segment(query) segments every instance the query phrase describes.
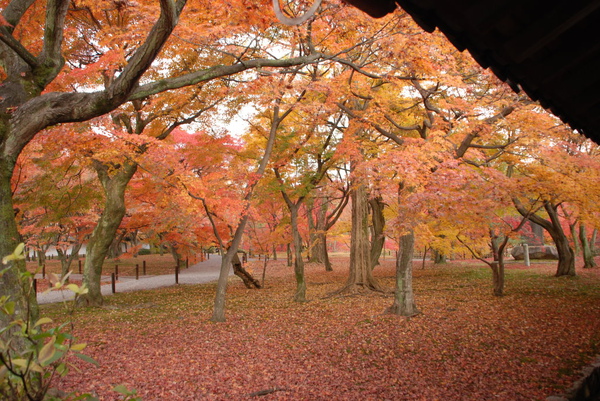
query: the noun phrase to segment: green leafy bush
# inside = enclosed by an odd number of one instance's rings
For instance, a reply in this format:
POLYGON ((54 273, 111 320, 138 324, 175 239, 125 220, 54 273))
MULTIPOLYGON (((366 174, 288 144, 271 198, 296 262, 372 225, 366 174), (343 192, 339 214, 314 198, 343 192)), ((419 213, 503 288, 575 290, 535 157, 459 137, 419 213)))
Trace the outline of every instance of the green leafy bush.
MULTIPOLYGON (((68 322, 52 327, 52 319, 43 316, 34 322, 15 313, 15 302, 7 296, 0 296, 0 314, 7 318, 8 325, 0 329, 0 400, 37 400, 41 401, 65 399, 78 400, 96 400, 90 395, 61 394, 59 390, 49 388, 55 378, 65 376, 73 366, 67 357, 72 354, 87 362, 96 364, 96 361, 81 353, 87 344, 77 342, 71 334, 72 324, 68 322)), ((53 274, 49 276, 53 289, 66 288, 74 292, 77 298, 87 292, 86 287, 73 284, 65 284, 69 274, 60 279, 53 274)), ((3 258, 2 263, 9 266, 0 271, 0 277, 11 268, 17 268, 14 262, 24 258, 23 253, 24 244, 20 244, 12 254, 3 258)), ((33 274, 24 272, 19 275, 30 295, 33 290, 33 274)), ((74 311, 75 302, 70 304, 64 303, 71 316, 74 311)), ((32 307, 28 304, 28 311, 32 307)))

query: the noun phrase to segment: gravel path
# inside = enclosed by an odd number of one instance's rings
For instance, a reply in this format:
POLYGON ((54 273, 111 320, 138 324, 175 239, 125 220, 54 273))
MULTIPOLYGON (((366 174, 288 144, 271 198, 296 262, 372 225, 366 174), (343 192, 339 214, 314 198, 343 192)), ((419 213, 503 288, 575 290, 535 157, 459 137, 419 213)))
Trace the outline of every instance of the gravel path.
MULTIPOLYGON (((210 254, 210 259, 198 263, 180 271, 178 279, 179 284, 198 284, 211 282, 218 280, 221 261, 221 255, 210 254)), ((152 276, 141 276, 137 281, 134 276, 120 277, 115 286, 117 293, 164 287, 175 285, 175 274, 152 276)), ((39 304, 54 303, 73 299, 74 294, 68 290, 62 291, 51 291, 47 293, 37 293, 37 300, 39 304)), ((101 291, 104 296, 112 295, 112 290, 110 284, 101 285, 101 291)), ((74 279, 81 280, 81 274, 74 274, 70 276, 74 279)), ((103 276, 102 281, 110 283, 110 276, 103 276)), ((233 274, 232 268, 229 275, 233 274)))

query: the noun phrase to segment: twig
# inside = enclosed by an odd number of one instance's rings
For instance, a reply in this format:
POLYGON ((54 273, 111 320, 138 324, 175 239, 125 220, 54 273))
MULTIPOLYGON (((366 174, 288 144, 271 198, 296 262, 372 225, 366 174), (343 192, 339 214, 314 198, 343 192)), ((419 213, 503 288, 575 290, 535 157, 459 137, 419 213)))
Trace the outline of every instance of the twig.
POLYGON ((274 387, 274 388, 262 390, 252 393, 247 396, 252 397, 257 397, 267 395, 275 392, 282 391, 289 391, 289 389, 288 388, 284 388, 274 387))

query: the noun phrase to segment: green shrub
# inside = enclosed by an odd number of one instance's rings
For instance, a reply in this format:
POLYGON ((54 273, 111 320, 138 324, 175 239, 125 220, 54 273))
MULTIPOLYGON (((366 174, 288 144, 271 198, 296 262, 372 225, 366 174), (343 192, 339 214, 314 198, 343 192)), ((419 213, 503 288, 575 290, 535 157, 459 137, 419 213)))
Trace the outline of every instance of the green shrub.
MULTIPOLYGON (((10 324, 0 329, 0 400, 36 400, 43 401, 64 399, 95 400, 96 398, 86 394, 77 396, 73 394, 61 394, 57 389, 50 389, 52 381, 55 377, 65 376, 73 365, 68 360, 68 355, 74 355, 87 362, 97 364, 94 360, 81 353, 87 344, 77 342, 70 332, 72 328, 71 321, 51 328, 52 319, 43 316, 35 322, 25 321, 15 314, 15 303, 7 296, 0 296, 0 313, 7 317, 10 324)), ((49 277, 54 288, 66 288, 74 292, 77 297, 86 293, 88 289, 72 284, 65 284, 68 274, 60 280, 52 273, 49 277)), ((12 254, 3 258, 2 263, 9 266, 0 271, 0 277, 11 268, 16 268, 15 261, 23 258, 23 244, 20 244, 12 254)), ((20 274, 20 279, 33 291, 33 274, 26 272, 20 274)), ((70 316, 74 312, 75 302, 69 307, 65 302, 65 307, 69 308, 70 316)))

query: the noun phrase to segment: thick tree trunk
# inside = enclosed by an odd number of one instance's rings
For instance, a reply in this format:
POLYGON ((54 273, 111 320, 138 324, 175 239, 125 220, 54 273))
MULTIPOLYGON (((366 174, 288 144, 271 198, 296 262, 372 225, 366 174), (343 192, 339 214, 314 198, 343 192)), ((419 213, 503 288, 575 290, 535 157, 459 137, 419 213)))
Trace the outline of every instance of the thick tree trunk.
POLYGON ((446 255, 441 252, 437 250, 433 249, 433 260, 434 264, 443 264, 447 263, 447 259, 446 255))
POLYGON ((584 262, 584 268, 593 268, 597 266, 594 260, 594 256, 588 240, 587 235, 586 228, 584 224, 580 223, 579 228, 579 235, 584 262))
MULTIPOLYGON (((11 266, 0 278, 0 296, 9 296, 11 301, 15 302, 15 310, 14 317, 9 317, 4 314, 0 314, 0 327, 7 327, 9 322, 14 319, 20 319, 33 321, 37 320, 38 310, 36 295, 30 288, 28 280, 22 280, 20 275, 26 271, 25 263, 24 259, 11 262, 11 266)), ((14 218, 15 214, 12 201, 11 184, 11 180, 14 164, 3 160, 0 163, 0 258, 12 254, 17 246, 21 241, 14 218)), ((2 266, 0 269, 6 268, 6 266, 2 266)))
POLYGON ((557 209, 547 201, 544 206, 550 218, 551 225, 547 228, 545 227, 551 236, 556 245, 559 258, 557 269, 556 276, 575 276, 575 255, 570 245, 568 237, 565 234, 558 216, 557 209))
POLYGON ((531 214, 527 208, 521 203, 519 199, 514 198, 513 203, 520 214, 524 217, 544 228, 550 235, 556 245, 559 259, 557 269, 555 276, 575 276, 575 256, 568 239, 563 230, 557 211, 558 205, 553 205, 550 201, 545 201, 543 205, 550 219, 549 221, 535 214, 531 214))
POLYGON ((137 168, 137 164, 124 164, 110 177, 107 166, 97 164, 96 169, 105 194, 105 203, 103 211, 96 226, 93 231, 87 246, 87 253, 84 266, 83 284, 87 286, 89 292, 80 298, 80 304, 91 306, 100 306, 104 303, 101 291, 101 277, 103 264, 109 249, 113 241, 118 228, 126 212, 124 196, 127 186, 137 168))
POLYGON ((351 235, 349 276, 346 284, 342 291, 354 291, 364 289, 382 291, 381 287, 372 274, 370 254, 368 200, 366 187, 360 183, 351 193, 352 205, 352 220, 351 235))
POLYGON ((496 296, 503 296, 504 284, 505 279, 504 268, 504 264, 497 261, 493 261, 490 265, 493 275, 493 294, 496 296))
POLYGON ((385 218, 383 213, 384 207, 383 199, 380 196, 369 200, 369 203, 372 215, 371 250, 370 258, 371 262, 371 269, 380 264, 379 262, 379 258, 383 249, 385 240, 385 236, 383 232, 385 224, 385 218))
POLYGON ((396 285, 393 305, 387 309, 385 312, 402 316, 413 316, 420 313, 415 304, 412 282, 412 264, 414 249, 414 233, 412 231, 400 237, 400 249, 396 263, 396 285))

